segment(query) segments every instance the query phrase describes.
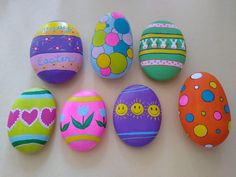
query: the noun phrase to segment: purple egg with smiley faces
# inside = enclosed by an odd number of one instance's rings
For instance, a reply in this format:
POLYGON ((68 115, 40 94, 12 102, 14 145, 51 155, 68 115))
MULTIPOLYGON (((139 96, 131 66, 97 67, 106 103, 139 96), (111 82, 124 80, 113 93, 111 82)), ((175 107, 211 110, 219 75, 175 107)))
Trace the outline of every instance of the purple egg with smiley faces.
POLYGON ((157 96, 153 90, 148 87, 144 85, 131 85, 123 90, 118 97, 115 103, 113 111, 113 121, 116 132, 120 139, 125 143, 130 146, 137 147, 141 147, 146 145, 152 142, 157 135, 158 135, 161 124, 162 117, 161 110, 161 105, 159 100, 157 96))

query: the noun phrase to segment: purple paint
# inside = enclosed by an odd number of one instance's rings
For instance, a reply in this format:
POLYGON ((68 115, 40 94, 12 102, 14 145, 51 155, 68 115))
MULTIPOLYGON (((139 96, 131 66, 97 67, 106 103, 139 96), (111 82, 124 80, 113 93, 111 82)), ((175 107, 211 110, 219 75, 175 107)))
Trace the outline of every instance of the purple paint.
POLYGON ((118 97, 114 106, 113 115, 114 126, 118 135, 121 139, 123 141, 128 145, 138 147, 143 146, 150 143, 155 138, 159 131, 161 124, 161 118, 162 120, 161 111, 161 106, 157 96, 151 89, 146 86, 142 85, 132 85, 123 90, 118 97))

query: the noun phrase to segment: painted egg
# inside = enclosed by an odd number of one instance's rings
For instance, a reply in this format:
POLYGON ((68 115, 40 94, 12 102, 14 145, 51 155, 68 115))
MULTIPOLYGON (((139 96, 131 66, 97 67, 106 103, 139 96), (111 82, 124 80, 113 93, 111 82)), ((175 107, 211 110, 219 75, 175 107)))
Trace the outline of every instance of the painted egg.
POLYGON ((107 124, 106 111, 105 104, 102 98, 94 92, 90 91, 81 91, 70 97, 64 105, 60 118, 60 124, 61 134, 66 143, 74 150, 79 151, 88 151, 94 148, 97 144, 97 143, 101 141, 103 135, 107 124))
POLYGON ((114 79, 119 78, 125 75, 131 67, 133 59, 133 41, 132 36, 131 29, 128 22, 125 17, 121 14, 117 12, 113 12, 99 18, 99 22, 96 24, 96 28, 93 36, 91 50, 91 61, 93 68, 98 75, 103 78, 114 79))
POLYGON ((7 125, 9 139, 13 147, 22 152, 27 153, 34 153, 42 149, 49 139, 49 138, 53 131, 55 122, 56 112, 56 103, 53 95, 47 90, 39 88, 33 88, 22 93, 15 101, 9 114, 7 125))
POLYGON ((155 80, 161 80, 159 81, 169 80, 176 76, 181 70, 185 62, 186 58, 186 48, 184 38, 182 32, 178 29, 176 25, 167 21, 157 21, 148 25, 145 29, 141 37, 139 51, 139 58, 140 64, 145 74, 151 78, 155 80))
POLYGON ((30 51, 30 58, 32 66, 34 70, 41 79, 47 82, 55 84, 63 83, 71 79, 79 70, 81 66, 82 60, 83 50, 80 35, 76 28, 71 24, 61 21, 54 21, 46 24, 41 27, 35 35, 32 41, 30 51))
POLYGON ((218 80, 212 75, 205 72, 193 73, 189 78, 187 78, 182 87, 179 97, 179 116, 183 127, 188 136, 196 143, 207 148, 215 147, 221 143, 227 138, 231 124, 231 119, 229 107, 227 99, 224 91, 222 86, 218 80))
POLYGON ((115 129, 117 134, 123 142, 130 146, 136 147, 140 147, 148 144, 154 140, 158 133, 161 125, 162 116, 161 113, 161 106, 157 96, 156 95, 153 90, 146 86, 142 85, 131 85, 123 90, 118 97, 114 106, 113 113, 113 121, 115 129))

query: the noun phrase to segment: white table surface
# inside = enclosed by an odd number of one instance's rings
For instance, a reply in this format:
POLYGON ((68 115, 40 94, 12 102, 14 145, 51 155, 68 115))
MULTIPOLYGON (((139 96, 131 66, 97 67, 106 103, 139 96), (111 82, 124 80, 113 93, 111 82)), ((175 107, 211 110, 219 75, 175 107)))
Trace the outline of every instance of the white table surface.
POLYGON ((186 136, 178 119, 177 102, 179 90, 185 78, 193 72, 206 71, 215 75, 223 84, 231 109, 232 119, 235 119, 236 107, 236 59, 235 55, 236 49, 236 1, 230 0, 144 0, 72 0, 64 1, 60 0, 20 1, 14 1, 0 0, 0 83, 0 177, 7 177, 88 177, 103 177, 107 176, 112 177, 152 176, 159 177, 236 177, 236 136, 235 121, 233 121, 233 127, 229 136, 223 145, 211 150, 205 150, 194 144, 186 136), (60 136, 59 121, 57 121, 56 129, 50 141, 40 153, 33 155, 22 154, 13 149, 8 140, 6 126, 8 114, 12 104, 20 93, 26 89, 37 86, 48 88, 56 97, 58 105, 57 113, 59 114, 65 100, 75 92, 84 89, 94 89, 103 97, 108 108, 108 126, 103 141, 92 151, 88 153, 81 153, 73 152, 63 141, 60 136), (68 21, 75 25, 81 34, 84 47, 84 63, 82 69, 72 81, 62 85, 53 85, 47 84, 40 80, 33 71, 29 59, 29 50, 32 38, 39 26, 50 21, 59 19, 68 21), (135 83, 146 84, 158 94, 163 110, 163 120, 160 133, 151 145, 139 149, 131 148, 122 143, 115 133, 112 121, 112 111, 114 103, 120 91, 127 86, 135 83), (90 64, 89 48, 96 23, 100 16, 111 11, 120 11, 127 17, 133 30, 135 55, 133 66, 126 76, 118 80, 108 80, 100 79, 94 72, 90 64), (180 75, 174 80, 167 82, 156 82, 149 79, 141 72, 138 62, 138 47, 140 35, 148 23, 161 19, 170 20, 179 26, 184 34, 188 50, 188 54, 186 64, 180 75))

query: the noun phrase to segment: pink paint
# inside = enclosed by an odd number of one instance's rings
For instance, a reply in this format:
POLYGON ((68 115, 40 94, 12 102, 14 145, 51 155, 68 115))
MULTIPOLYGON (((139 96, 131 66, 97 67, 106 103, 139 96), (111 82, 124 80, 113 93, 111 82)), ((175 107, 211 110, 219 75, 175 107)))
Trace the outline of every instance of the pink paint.
POLYGON ((35 71, 38 73, 42 71, 51 70, 69 70, 77 72, 79 69, 82 63, 82 55, 78 53, 63 52, 61 53, 53 53, 39 54, 32 57, 31 58, 31 63, 35 71))
POLYGON ((214 111, 214 118, 217 120, 221 120, 222 116, 220 112, 216 111, 215 113, 214 111))
POLYGON ((97 121, 106 123, 107 119, 106 118, 106 113, 105 104, 101 97, 94 92, 90 91, 83 91, 77 93, 67 100, 64 105, 61 115, 63 118, 60 123, 61 127, 62 127, 69 123, 69 126, 67 130, 60 132, 63 138, 71 149, 78 151, 88 151, 92 149, 97 145, 96 141, 91 140, 84 138, 87 140, 78 140, 67 142, 72 137, 83 137, 90 136, 95 137, 100 140, 104 134, 105 128, 98 125, 97 121), (86 128, 82 129, 79 128, 74 125, 72 118, 81 124, 81 125, 85 125, 85 123, 83 124, 83 114, 84 116, 84 122, 88 121, 88 117, 93 114, 94 115, 90 124, 86 128))
POLYGON ((54 123, 56 115, 56 109, 54 108, 55 109, 44 108, 42 111, 41 115, 40 119, 41 118, 40 122, 42 123, 44 127, 48 128, 49 127, 54 123))
POLYGON ((182 95, 184 96, 181 96, 179 100, 179 104, 182 106, 184 106, 188 104, 188 96, 186 95, 182 95))
POLYGON ((29 110, 24 110, 22 113, 21 120, 22 118, 22 123, 23 121, 25 125, 30 126, 36 121, 38 116, 38 111, 39 113, 38 109, 34 108, 34 109, 27 111, 29 110))
POLYGON ((20 110, 11 110, 9 116, 7 126, 10 130, 11 129, 18 119, 19 118, 20 110))
POLYGON ((111 72, 111 70, 109 67, 107 68, 102 69, 101 67, 100 72, 103 77, 104 76, 109 76, 111 72))
POLYGON ((107 45, 112 46, 116 46, 118 44, 119 40, 119 38, 117 34, 113 33, 109 33, 109 35, 108 33, 105 39, 107 45))
POLYGON ((122 13, 116 12, 112 12, 111 14, 113 18, 117 19, 120 18, 124 18, 124 15, 120 14, 122 13))

